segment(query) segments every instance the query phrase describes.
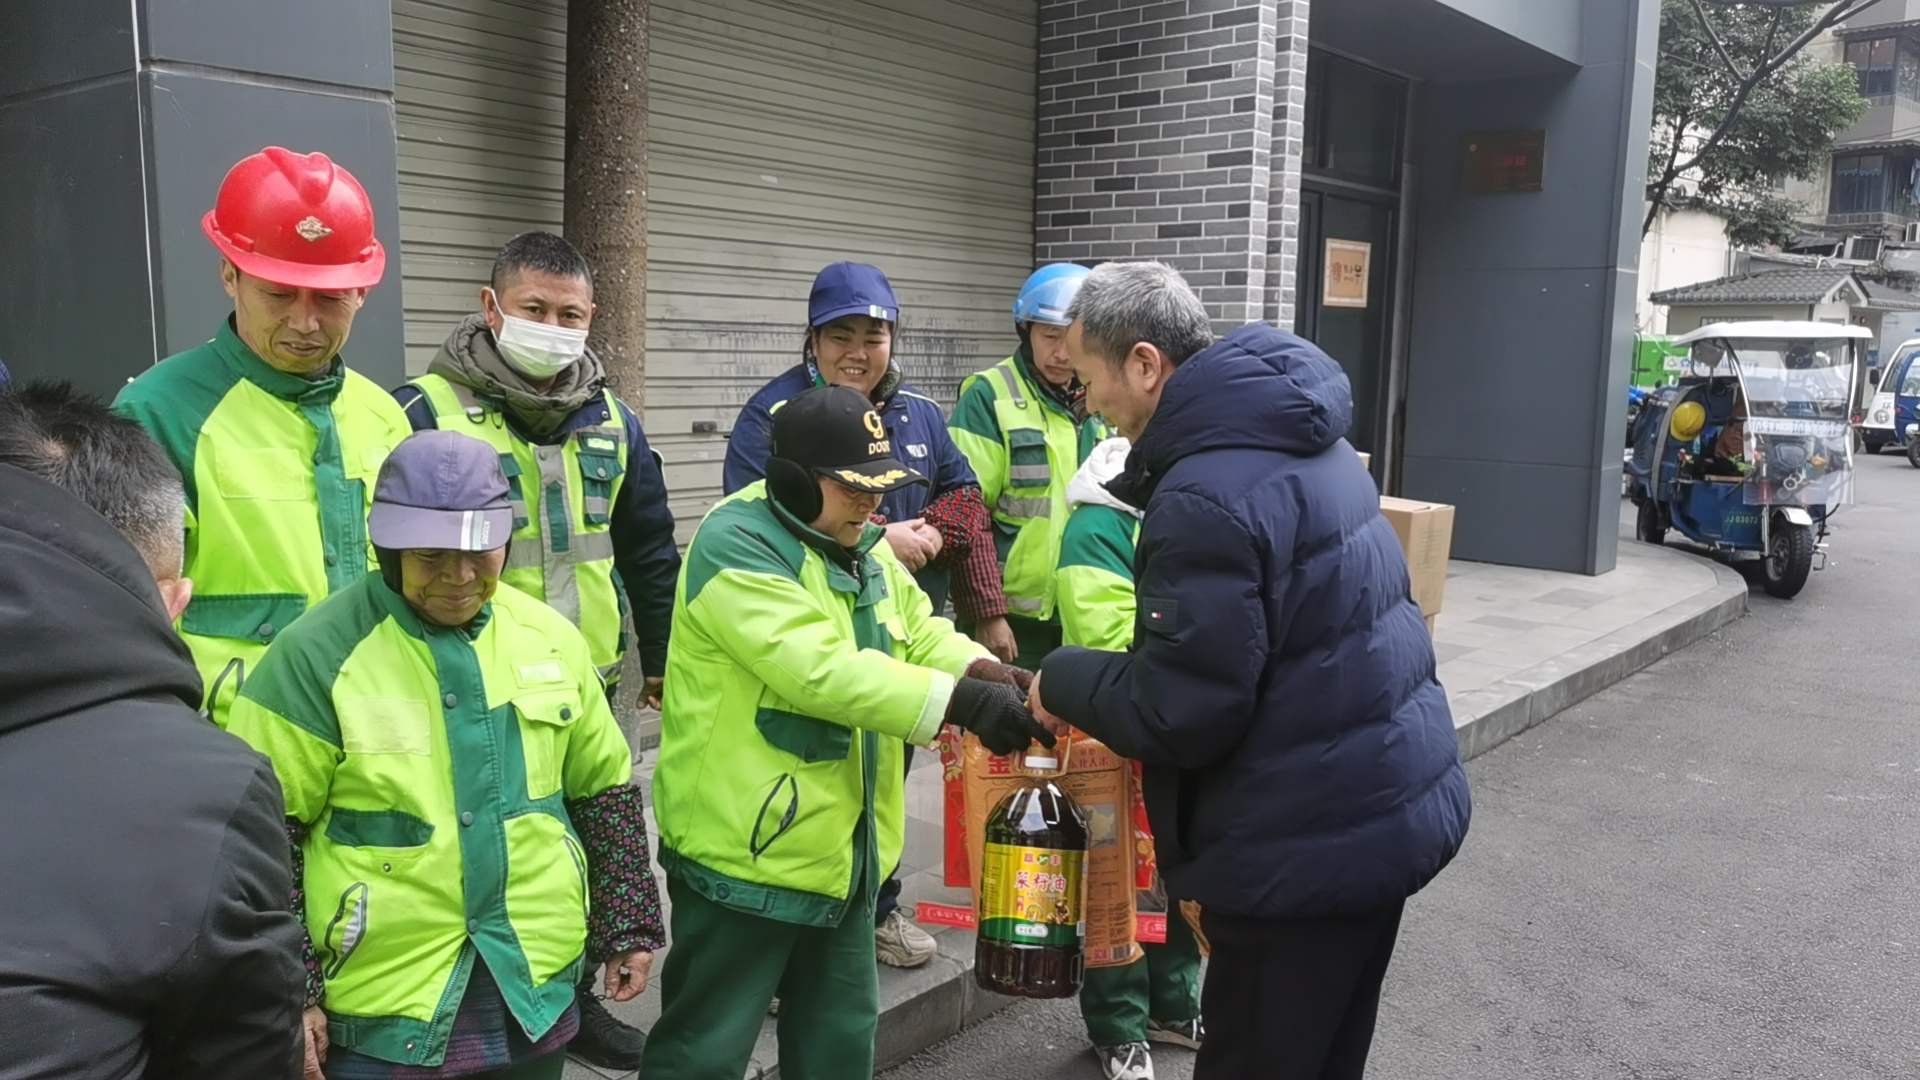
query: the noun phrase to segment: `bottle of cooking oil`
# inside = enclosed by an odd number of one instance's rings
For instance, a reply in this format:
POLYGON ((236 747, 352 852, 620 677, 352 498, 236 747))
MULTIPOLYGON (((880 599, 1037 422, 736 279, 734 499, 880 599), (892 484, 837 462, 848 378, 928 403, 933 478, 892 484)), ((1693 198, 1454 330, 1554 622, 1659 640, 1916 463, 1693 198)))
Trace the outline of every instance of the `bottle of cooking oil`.
POLYGON ((1060 765, 1053 752, 1034 749, 1025 755, 1026 779, 987 816, 977 912, 976 983, 983 989, 1007 995, 1040 998, 1065 998, 1076 994, 1084 979, 1084 900, 1089 831, 1081 810, 1053 779, 1060 765))

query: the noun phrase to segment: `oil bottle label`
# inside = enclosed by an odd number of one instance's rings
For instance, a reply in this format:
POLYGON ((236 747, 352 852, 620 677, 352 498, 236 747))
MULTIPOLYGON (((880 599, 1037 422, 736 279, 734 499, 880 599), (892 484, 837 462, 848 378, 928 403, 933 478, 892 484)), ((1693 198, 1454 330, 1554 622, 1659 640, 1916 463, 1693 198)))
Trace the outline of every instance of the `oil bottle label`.
POLYGON ((1085 853, 987 843, 983 851, 978 933, 983 939, 1012 944, 1055 946, 1077 946, 1082 944, 1085 853))

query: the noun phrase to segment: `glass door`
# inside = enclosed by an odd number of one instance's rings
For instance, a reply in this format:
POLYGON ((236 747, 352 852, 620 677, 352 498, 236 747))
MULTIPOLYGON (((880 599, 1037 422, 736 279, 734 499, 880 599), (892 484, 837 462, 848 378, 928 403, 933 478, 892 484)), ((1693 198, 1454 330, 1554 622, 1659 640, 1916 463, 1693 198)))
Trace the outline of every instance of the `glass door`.
POLYGON ((1376 476, 1381 468, 1381 434, 1386 421, 1390 332, 1392 321, 1392 262, 1395 212, 1392 204, 1311 188, 1308 181, 1301 194, 1301 243, 1297 276, 1296 332, 1318 345, 1343 366, 1351 382, 1355 418, 1347 439, 1359 450, 1374 455, 1376 476))

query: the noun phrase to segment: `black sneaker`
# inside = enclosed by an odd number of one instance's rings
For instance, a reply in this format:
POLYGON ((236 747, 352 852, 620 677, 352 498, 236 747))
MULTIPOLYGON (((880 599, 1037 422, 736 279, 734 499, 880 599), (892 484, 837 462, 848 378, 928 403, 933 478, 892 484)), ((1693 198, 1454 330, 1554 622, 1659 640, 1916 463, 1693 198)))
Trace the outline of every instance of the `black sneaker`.
POLYGON ((567 1047, 568 1052, 586 1062, 603 1068, 626 1071, 637 1070, 640 1066, 645 1043, 644 1033, 612 1016, 601 1000, 590 992, 576 994, 580 1017, 579 1031, 567 1047))

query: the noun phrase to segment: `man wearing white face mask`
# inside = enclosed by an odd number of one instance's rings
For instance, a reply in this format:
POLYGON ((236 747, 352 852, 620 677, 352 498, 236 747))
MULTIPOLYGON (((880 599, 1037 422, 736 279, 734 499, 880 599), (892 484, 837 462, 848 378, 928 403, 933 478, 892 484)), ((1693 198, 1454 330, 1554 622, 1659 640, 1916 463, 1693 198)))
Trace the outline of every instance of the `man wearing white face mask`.
MULTIPOLYGON (((483 439, 499 451, 514 513, 513 539, 502 581, 544 600, 580 627, 612 697, 628 638, 628 608, 643 673, 642 701, 659 706, 680 559, 661 469, 633 412, 613 395, 602 363, 586 345, 594 308, 590 268, 575 246, 550 232, 527 232, 507 241, 496 259, 489 285, 480 290, 482 310, 459 323, 431 362, 427 374, 394 391, 415 430, 438 427, 483 439)), ((569 1050, 592 1064, 618 1069, 637 1069, 644 1039, 639 1032, 615 1020, 591 994, 591 970, 579 996, 581 1027, 569 1050)))

